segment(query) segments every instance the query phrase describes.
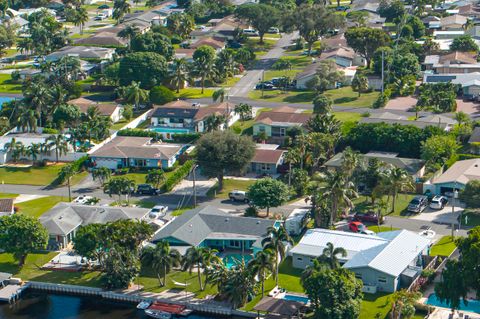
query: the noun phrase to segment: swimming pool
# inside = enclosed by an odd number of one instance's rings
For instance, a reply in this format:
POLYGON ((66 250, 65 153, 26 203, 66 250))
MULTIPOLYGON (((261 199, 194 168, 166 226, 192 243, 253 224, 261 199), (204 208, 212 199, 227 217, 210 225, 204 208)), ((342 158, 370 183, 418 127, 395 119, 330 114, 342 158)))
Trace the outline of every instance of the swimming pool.
POLYGON ((229 269, 236 265, 242 261, 242 259, 244 260, 247 265, 248 263, 254 257, 251 255, 233 254, 229 254, 223 257, 223 261, 226 267, 229 269))
MULTIPOLYGON (((467 311, 471 312, 480 313, 480 301, 478 300, 468 299, 468 304, 466 305, 462 302, 461 301, 459 310, 467 311)), ((439 307, 446 308, 450 308, 449 304, 445 302, 442 303, 435 294, 431 294, 428 298, 426 302, 426 304, 439 307)))
POLYGON ((180 128, 176 128, 158 127, 154 127, 156 128, 151 128, 150 130, 158 133, 162 133, 177 134, 185 134, 190 133, 190 130, 188 129, 180 128))
POLYGON ((295 295, 286 293, 282 299, 287 300, 301 302, 306 304, 310 302, 310 299, 306 296, 295 295))

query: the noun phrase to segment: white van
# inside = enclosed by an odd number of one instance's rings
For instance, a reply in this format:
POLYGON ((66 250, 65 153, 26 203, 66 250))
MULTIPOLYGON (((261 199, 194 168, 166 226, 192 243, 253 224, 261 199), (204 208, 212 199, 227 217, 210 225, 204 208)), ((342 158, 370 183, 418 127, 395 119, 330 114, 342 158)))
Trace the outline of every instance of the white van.
POLYGON ((248 36, 259 36, 259 35, 258 31, 257 31, 253 29, 244 29, 243 31, 243 35, 244 34, 248 36))

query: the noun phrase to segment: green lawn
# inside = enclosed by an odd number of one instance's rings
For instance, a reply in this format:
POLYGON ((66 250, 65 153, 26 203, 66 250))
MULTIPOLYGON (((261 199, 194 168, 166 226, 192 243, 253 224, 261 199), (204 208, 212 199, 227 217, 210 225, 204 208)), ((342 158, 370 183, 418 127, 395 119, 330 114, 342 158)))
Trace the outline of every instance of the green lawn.
MULTIPOLYGON (((354 107, 371 107, 378 96, 378 92, 365 93, 358 97, 358 93, 354 92, 353 91, 350 86, 332 90, 327 90, 324 94, 333 100, 333 104, 337 106, 354 107)), ((264 91, 263 96, 261 90, 255 90, 249 93, 249 98, 257 100, 264 100, 272 102, 299 103, 311 104, 314 97, 315 97, 316 93, 312 91, 290 91, 286 93, 280 90, 264 91)))
MULTIPOLYGON (((13 184, 36 185, 50 185, 56 178, 61 168, 64 164, 60 164, 56 165, 51 165, 43 167, 0 167, 0 182, 2 181, 6 184, 13 184)), ((87 172, 83 172, 73 177, 71 183, 73 185, 79 182, 89 174, 87 172)))
POLYGON ((467 210, 466 209, 462 215, 462 225, 468 226, 469 227, 474 227, 480 225, 480 211, 467 210))
POLYGON ((213 197, 216 193, 216 198, 228 199, 228 194, 230 191, 237 190, 241 190, 246 191, 248 187, 254 183, 256 181, 252 180, 246 180, 228 179, 224 179, 224 182, 222 191, 214 193, 217 189, 218 185, 216 184, 208 191, 207 195, 211 197, 213 197))
POLYGON ((259 43, 260 38, 256 37, 249 37, 245 42, 245 46, 248 48, 252 48, 254 52, 261 52, 266 53, 264 52, 268 51, 273 48, 278 39, 264 39, 264 43, 262 44, 259 43))
POLYGON ((391 308, 391 304, 390 299, 391 294, 382 293, 370 294, 365 293, 363 301, 361 305, 361 309, 359 319, 374 319, 378 312, 380 314, 380 318, 385 319, 391 308))
POLYGON ((431 256, 438 256, 436 255, 444 256, 448 256, 455 250, 456 246, 456 245, 454 241, 451 236, 445 236, 441 238, 440 239, 440 240, 432 246, 430 253, 431 256))
MULTIPOLYGON (((408 217, 408 213, 406 209, 409 203, 416 195, 408 194, 399 194, 397 197, 395 207, 395 211, 387 214, 387 215, 408 217)), ((366 211, 374 209, 370 202, 371 202, 370 198, 362 195, 355 199, 353 201, 357 210, 362 211, 366 211)), ((390 197, 389 208, 388 212, 390 212, 392 202, 390 197)), ((386 201, 388 196, 384 195, 383 200, 386 201)))
POLYGON ((213 93, 214 91, 215 93, 215 89, 211 89, 205 87, 203 95, 201 92, 201 88, 186 88, 180 90, 180 93, 175 93, 176 97, 176 98, 185 99, 190 99, 207 98, 212 97, 213 93))
POLYGON ((333 113, 338 120, 342 122, 346 122, 351 121, 355 122, 359 121, 362 117, 363 116, 359 113, 353 112, 335 112, 333 113))
MULTIPOLYGON (((240 120, 234 123, 231 127, 234 132, 238 134, 248 134, 248 132, 251 136, 253 133, 250 129, 253 125, 255 123, 255 119, 251 119, 251 120, 244 121, 240 121, 240 120)), ((273 109, 271 108, 262 108, 257 111, 256 116, 257 118, 260 113, 270 111, 273 109)))
POLYGON ((22 93, 22 88, 21 84, 17 84, 12 82, 11 75, 9 74, 0 74, 0 92, 3 93, 22 93))
POLYGON ((19 194, 5 193, 0 193, 0 198, 17 198, 15 197, 19 196, 19 194))
POLYGON ((64 197, 56 196, 47 196, 49 197, 44 197, 24 202, 19 203, 15 205, 19 208, 20 212, 21 213, 29 216, 38 218, 44 213, 49 210, 58 203, 63 201, 68 203, 68 198, 64 197))
POLYGON ((112 125, 110 128, 112 130, 117 131, 119 130, 130 122, 131 121, 124 120, 126 119, 122 119, 112 125))
POLYGON ((234 76, 236 77, 229 77, 225 82, 218 85, 220 87, 228 88, 234 86, 239 80, 240 82, 241 77, 234 76))
POLYGON ((370 225, 372 226, 368 226, 368 229, 374 231, 376 233, 385 232, 390 231, 399 230, 399 228, 395 228, 391 226, 383 225, 379 226, 375 225, 370 225))

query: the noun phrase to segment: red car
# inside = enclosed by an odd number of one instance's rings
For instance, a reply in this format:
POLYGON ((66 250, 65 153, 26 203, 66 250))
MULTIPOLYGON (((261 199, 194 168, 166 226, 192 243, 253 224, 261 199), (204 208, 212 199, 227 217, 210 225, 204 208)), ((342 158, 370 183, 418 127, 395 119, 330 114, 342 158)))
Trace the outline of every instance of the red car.
POLYGON ((348 226, 350 230, 351 231, 357 233, 365 234, 370 235, 374 235, 375 233, 367 228, 364 224, 358 221, 351 221, 348 226))
POLYGON ((377 214, 373 212, 357 212, 353 217, 354 222, 355 221, 359 221, 364 223, 383 224, 385 219, 384 216, 377 214))

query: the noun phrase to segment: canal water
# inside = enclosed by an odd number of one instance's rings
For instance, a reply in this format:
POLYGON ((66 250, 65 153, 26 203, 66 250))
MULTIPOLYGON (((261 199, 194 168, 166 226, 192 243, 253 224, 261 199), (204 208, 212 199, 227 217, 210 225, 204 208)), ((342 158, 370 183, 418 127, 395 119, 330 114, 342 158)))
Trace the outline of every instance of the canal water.
MULTIPOLYGON (((22 294, 22 298, 13 306, 6 304, 0 304, 0 319, 95 319, 99 318, 104 319, 139 319, 148 318, 142 310, 137 310, 133 304, 114 302, 99 298, 73 296, 65 295, 49 294, 41 292, 26 291, 22 294)), ((218 317, 207 315, 201 315, 191 314, 186 319, 226 319, 226 317, 218 317)))

